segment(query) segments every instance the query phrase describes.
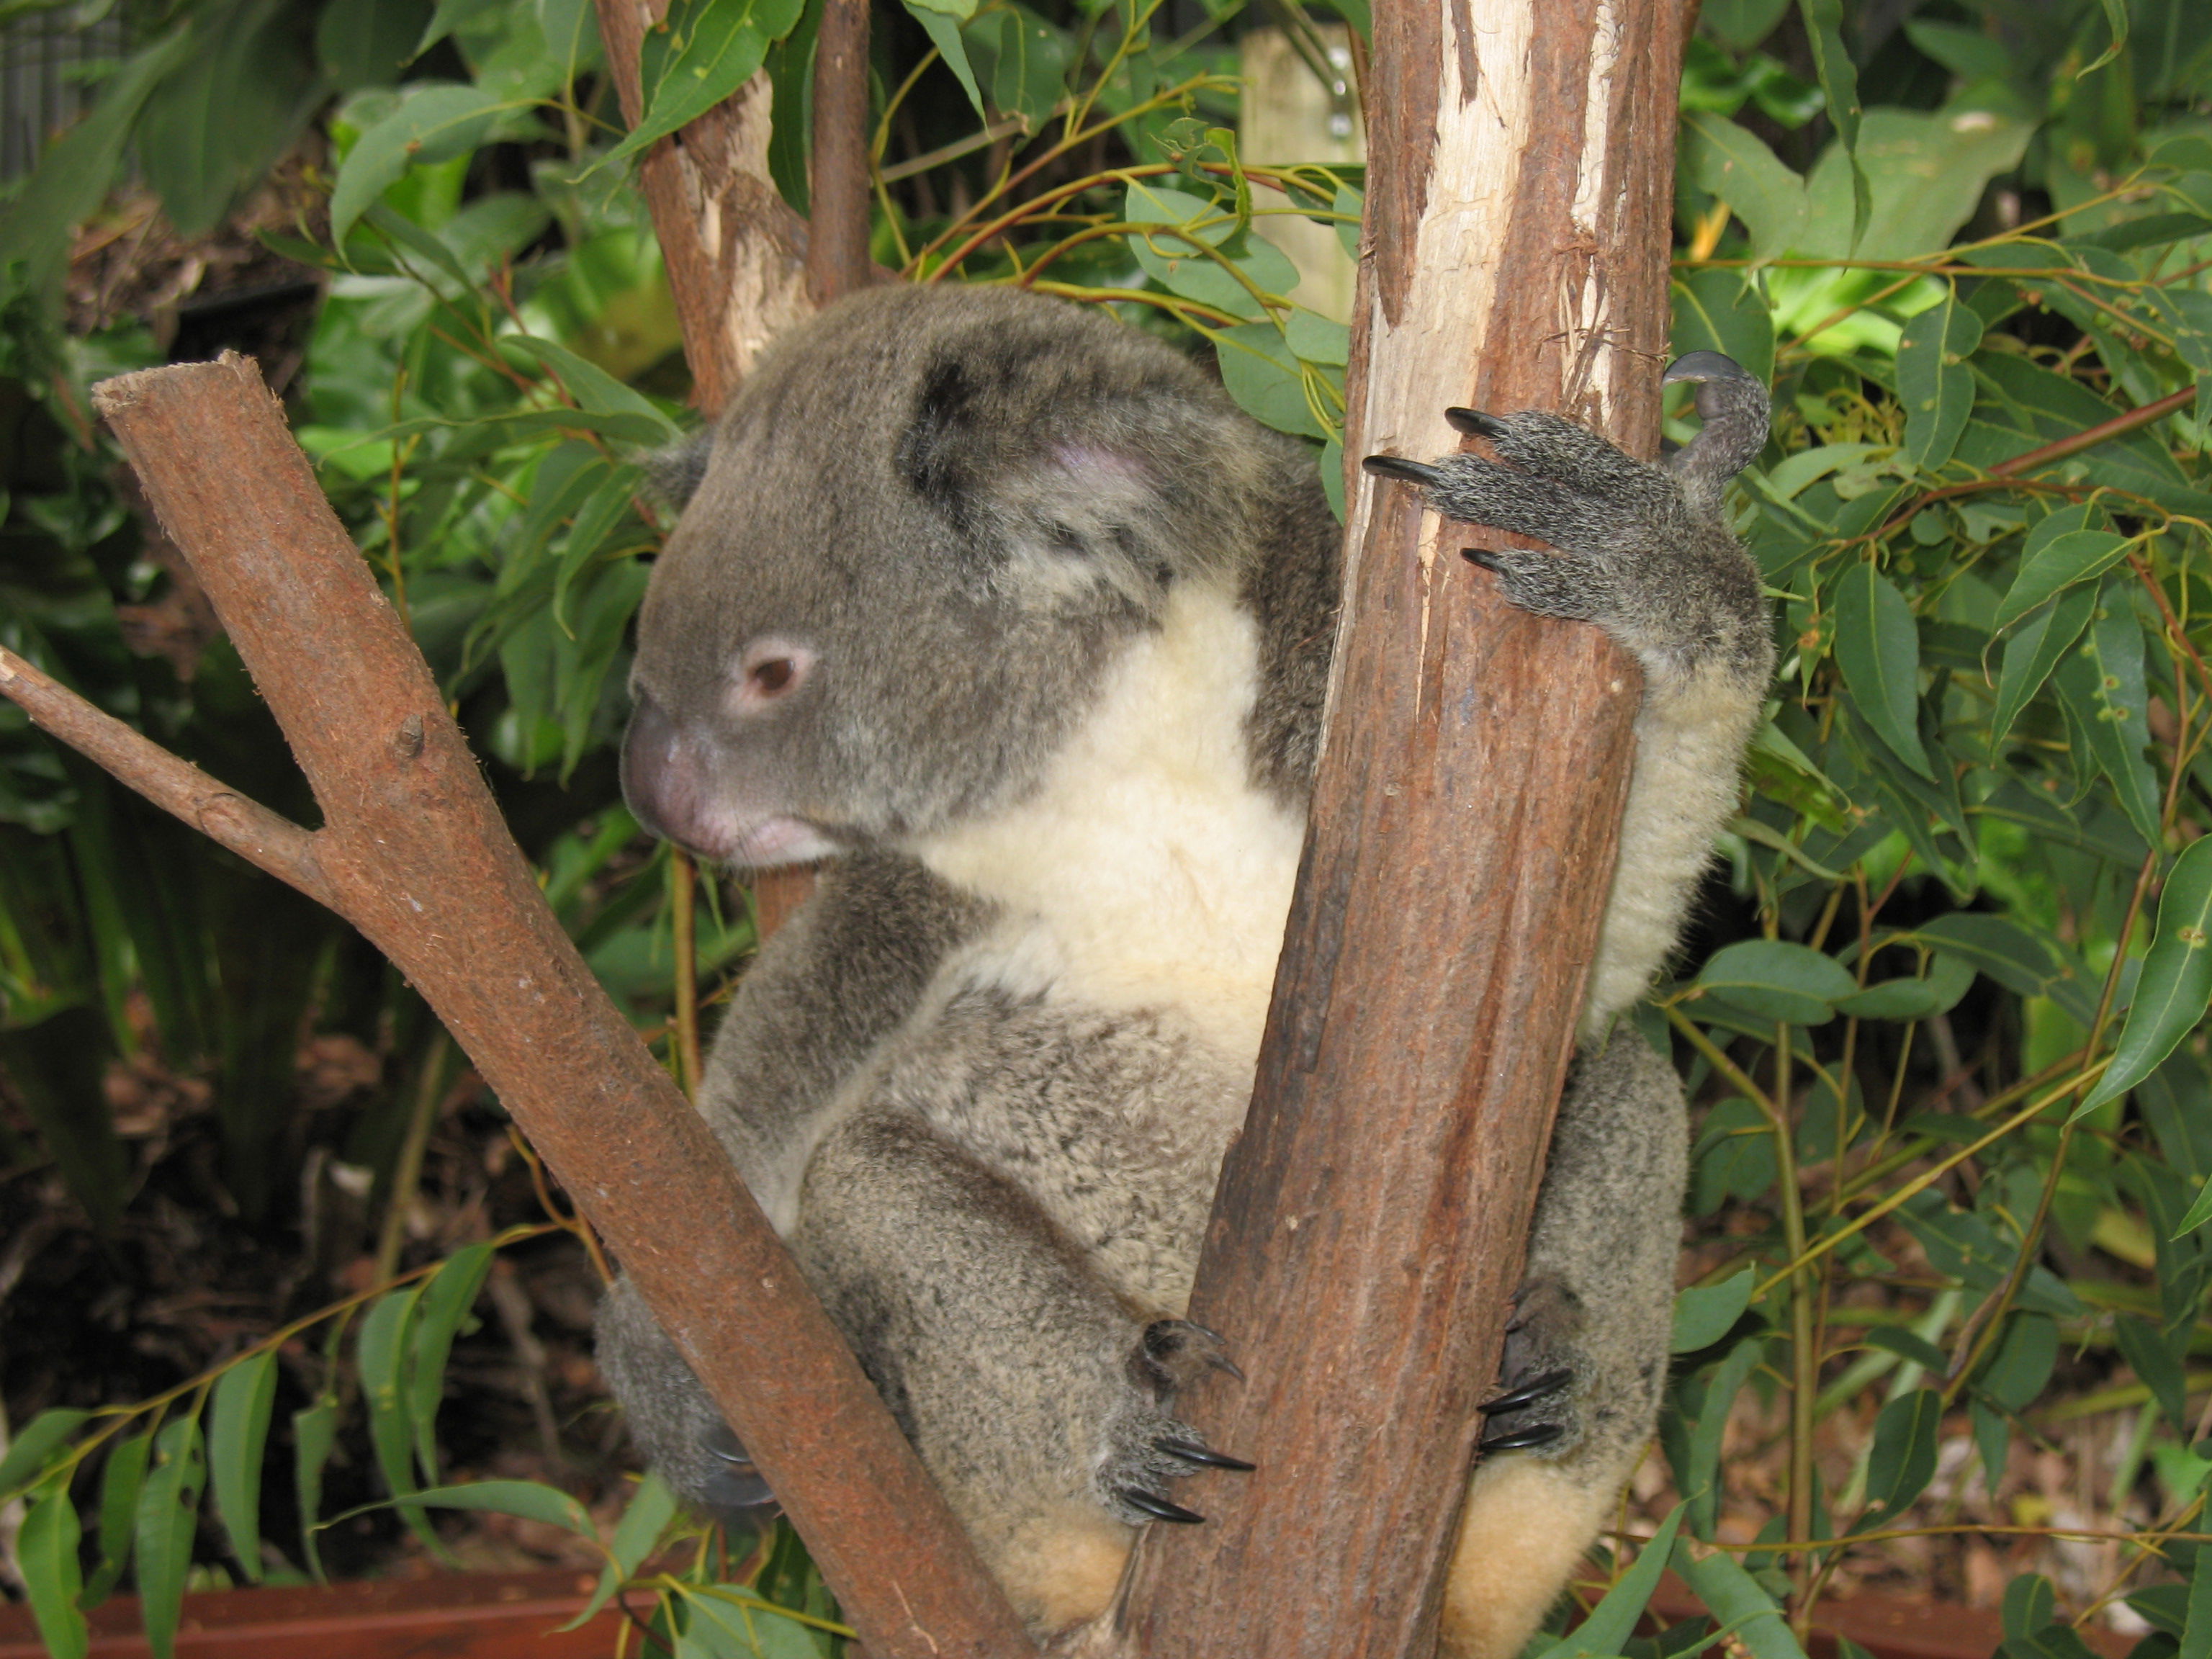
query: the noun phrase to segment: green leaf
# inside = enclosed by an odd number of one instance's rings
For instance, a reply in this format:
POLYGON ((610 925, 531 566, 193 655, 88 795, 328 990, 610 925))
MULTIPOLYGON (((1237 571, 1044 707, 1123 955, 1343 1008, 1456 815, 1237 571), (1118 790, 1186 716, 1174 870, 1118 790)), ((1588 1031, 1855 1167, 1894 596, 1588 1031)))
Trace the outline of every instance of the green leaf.
POLYGON ((1755 1270, 1747 1268, 1711 1286, 1688 1288, 1678 1293, 1674 1302, 1669 1352, 1677 1354, 1694 1352, 1715 1343, 1733 1327, 1747 1308, 1758 1278, 1755 1270))
POLYGON ((2186 1441, 2191 1426, 2186 1410, 2186 1383, 2182 1355, 2171 1347, 2159 1328, 2149 1321, 2124 1315, 2114 1320, 2114 1339, 2130 1367, 2148 1389, 2174 1432, 2186 1441))
POLYGON ((2166 880, 2153 939, 2112 1064, 2074 1115, 2077 1117, 2131 1089, 2150 1074, 2203 1018, 2212 999, 2212 836, 2193 842, 2180 855, 2166 880))
POLYGON ((615 1528, 609 1560, 588 1602, 562 1630, 573 1632, 588 1623, 625 1582, 633 1577, 677 1513, 678 1504, 674 1493, 659 1476, 649 1472, 641 1478, 615 1528))
POLYGON ((1933 779, 1934 774, 1917 732, 1919 649, 1917 625, 1911 607, 1900 592, 1868 560, 1853 562, 1837 586, 1835 654, 1856 709, 1898 758, 1923 777, 1933 779))
POLYGON ((1644 1546, 1633 1565, 1621 1577, 1577 1629, 1541 1650, 1537 1659, 1583 1659, 1583 1656, 1611 1656, 1623 1652, 1646 1607, 1671 1555, 1676 1553, 1677 1538, 1686 1508, 1679 1503, 1662 1521, 1650 1543, 1644 1546))
POLYGON ((1299 281, 1296 266, 1260 235, 1239 229, 1236 214, 1184 191, 1135 179, 1127 186, 1122 218, 1134 227, 1123 239, 1141 269, 1169 291, 1239 317, 1259 320, 1266 311, 1253 291, 1277 297, 1288 293, 1299 281))
MULTIPOLYGON (((369 1414, 372 1445, 387 1490, 396 1499, 408 1497, 418 1488, 413 1468, 413 1428, 404 1376, 412 1318, 422 1289, 419 1285, 388 1292, 373 1305, 356 1339, 356 1362, 369 1414)), ((442 1556, 445 1548, 418 1506, 403 1505, 399 1513, 426 1547, 442 1556)))
POLYGON ((532 1481, 504 1480, 425 1488, 405 1498, 404 1504, 499 1513, 553 1525, 596 1543, 599 1534, 588 1514, 577 1500, 555 1488, 532 1481))
POLYGON ((311 1575, 319 1582, 324 1580, 316 1529, 320 1522, 323 1475, 335 1443, 339 1402, 327 1396, 294 1413, 292 1419, 295 1444, 295 1489, 301 1520, 302 1554, 311 1575))
POLYGON ((2006 1585, 2001 1608, 2002 1629, 2008 1640, 2023 1640, 2056 1620, 2056 1592, 2050 1580, 2042 1574, 2027 1573, 2017 1576, 2006 1585))
POLYGON ((114 181, 138 112, 156 85, 187 58, 197 41, 189 22, 143 49, 103 81, 89 113, 45 150, 30 178, 0 216, 0 271, 16 259, 26 262, 25 286, 43 299, 54 295, 64 272, 74 229, 97 210, 114 181))
POLYGON ((2144 635, 2124 596, 2107 593, 2095 612, 2082 643, 2055 672, 2052 683, 2077 721, 2094 766, 2112 784, 2114 796, 2129 821, 2148 845, 2160 842, 2160 793, 2156 775, 2142 751, 2148 738, 2144 635))
POLYGON ((418 1303, 410 1339, 409 1408, 414 1431, 416 1453, 426 1480, 436 1481, 440 1471, 435 1435, 437 1409, 443 1393, 446 1365, 453 1339, 472 1305, 492 1265, 495 1249, 489 1242, 465 1247, 443 1264, 428 1283, 418 1303))
POLYGON ((1804 1653, 1774 1600, 1744 1566, 1729 1553, 1717 1552, 1699 1558, 1684 1540, 1674 1548, 1672 1565, 1717 1620, 1729 1651, 1739 1646, 1753 1659, 1805 1659, 1804 1653))
POLYGON ((1941 1394, 1931 1389, 1920 1389, 1888 1403, 1877 1417, 1868 1465, 1868 1494, 1871 1507, 1862 1526, 1889 1522, 1901 1514, 1924 1490, 1936 1471, 1943 1407, 1941 1394))
POLYGON ((1293 307, 1284 324, 1284 337, 1291 352, 1303 362, 1341 368, 1348 363, 1349 327, 1300 307, 1293 307))
POLYGON ((133 135, 140 168, 181 237, 198 239, 216 228, 239 194, 256 185, 298 135, 313 108, 327 94, 316 67, 302 48, 296 13, 276 0, 243 0, 242 3, 200 11, 200 45, 187 62, 149 93, 133 135))
POLYGON ((53 1407, 42 1411, 16 1436, 0 1462, 0 1492, 9 1492, 33 1483, 44 1470, 53 1454, 64 1445, 88 1419, 89 1413, 74 1408, 53 1407))
POLYGON ((2047 1314, 2023 1310, 2011 1316, 2002 1339, 1979 1374, 1978 1386, 1994 1402, 2015 1413, 2024 1408, 2041 1393, 2049 1382, 2056 1363, 2058 1346, 2057 1322, 2047 1314))
POLYGON ((330 81, 342 93, 358 93, 363 86, 392 86, 431 21, 431 7, 422 0, 330 0, 314 29, 314 54, 330 81))
POLYGON ((1704 990, 1759 1018, 1802 1024, 1820 1024, 1832 1018, 1835 1003, 1859 990, 1853 975, 1832 957, 1802 945, 1779 940, 1753 939, 1726 946, 1708 960, 1695 982, 1704 990))
POLYGON ((919 23, 960 83, 978 118, 988 118, 984 99, 968 53, 959 23, 973 12, 956 14, 933 0, 905 0, 908 13, 919 23))
POLYGON ((1279 330, 1270 322, 1241 325, 1222 331, 1217 337, 1218 361, 1224 386, 1242 409, 1263 423, 1280 431, 1321 439, 1328 435, 1315 418, 1306 394, 1303 369, 1279 330))
POLYGON ((1933 1018, 1953 1008, 1971 986, 1973 976, 1972 970, 1947 958, 1936 957, 1928 978, 1898 978, 1879 982, 1836 1002, 1837 1012, 1855 1018, 1899 1021, 1911 1021, 1933 1018))
POLYGON ((1798 246, 1809 211, 1803 179, 1780 161, 1764 141, 1731 120, 1711 112, 1685 111, 1682 118, 1685 166, 1698 185, 1721 199, 1746 227, 1753 259, 1771 259, 1798 246))
POLYGON ((2035 545, 2033 536, 2012 586, 2001 603, 1991 623, 1994 629, 2004 629, 2051 597, 2074 585, 2103 574, 2126 554, 2132 544, 2130 539, 2106 530, 2081 529, 2062 532, 2035 545))
POLYGON ((132 1547, 137 1512, 155 1438, 151 1430, 115 1443, 109 1450, 103 1472, 99 1528, 100 1563, 82 1595, 82 1604, 89 1607, 106 1597, 128 1563, 132 1547))
POLYGON ((1911 319, 1903 331, 1896 361, 1898 394, 1907 415, 1904 455, 1925 471, 1939 471, 1949 461, 1974 403, 1976 384, 1966 362, 1980 345, 1984 326, 1977 313, 1959 302, 1955 288, 1948 285, 1941 302, 1911 319))
POLYGON ((2030 612, 2006 644, 1999 676, 1996 701, 1991 720, 1991 745, 2002 742, 2021 713, 2087 628, 2097 605, 2096 590, 2082 586, 2030 612))
POLYGON ((649 400, 586 359, 551 341, 528 336, 509 336, 501 342, 550 368, 584 411, 595 416, 633 417, 653 424, 660 434, 651 441, 656 445, 672 442, 682 435, 681 428, 649 400))
POLYGON ((155 1443, 157 1462, 144 1481, 136 1524, 136 1581, 142 1601, 142 1615, 147 1640, 155 1659, 172 1659, 206 1468, 199 1421, 196 1416, 174 1419, 161 1429, 155 1443))
POLYGON ((1860 145, 1861 112, 1855 64, 1842 39, 1843 0, 1799 0, 1800 9, 1818 81, 1824 94, 1826 111, 1836 131, 1839 149, 1850 172, 1852 204, 1850 249, 1856 249, 1866 229, 1871 210, 1869 182, 1856 154, 1860 145))
POLYGON ((272 1411, 276 1376, 275 1350, 263 1350, 224 1370, 214 1390, 208 1425, 208 1453, 216 1504, 235 1558, 249 1579, 258 1583, 262 1577, 258 1508, 264 1449, 272 1411))
POLYGON ((1775 348, 1773 315, 1754 278, 1746 271, 1722 267, 1681 271, 1674 281, 1671 303, 1674 319, 1671 348, 1677 357, 1698 350, 1715 350, 1729 356, 1761 382, 1771 382, 1775 348))
POLYGON ((647 31, 640 55, 644 112, 637 126, 604 158, 610 161, 625 159, 670 135, 726 99, 762 67, 769 47, 788 34, 804 10, 803 0, 673 0, 662 21, 647 31))
POLYGON ((395 111, 362 133, 339 167, 330 204, 331 239, 340 245, 365 210, 413 166, 430 164, 470 152, 483 143, 512 106, 498 96, 470 85, 426 85, 410 94, 395 111))
POLYGON ((1753 1336, 1736 1344, 1719 1364, 1705 1387, 1703 1402, 1689 1438, 1684 1467, 1674 1471, 1677 1489, 1685 1494, 1685 1510, 1693 1533, 1708 1535, 1717 1522, 1722 1486, 1721 1454, 1727 1422, 1736 1395, 1765 1356, 1765 1339, 1753 1336))
POLYGON ((2212 1552, 2200 1547, 2192 1561, 2185 1620, 2177 1659, 2212 1659, 2212 1552))
POLYGON ((78 1554, 80 1524, 65 1481, 58 1481, 31 1506, 22 1522, 15 1546, 15 1559, 40 1636, 52 1659, 85 1659, 88 1648, 88 1626, 78 1603, 82 1588, 78 1554))
POLYGON ((2079 972, 2050 940, 2004 917, 1981 912, 1954 912, 1932 919, 1917 928, 1912 938, 1956 957, 2021 996, 2054 996, 2088 1012, 2079 972))

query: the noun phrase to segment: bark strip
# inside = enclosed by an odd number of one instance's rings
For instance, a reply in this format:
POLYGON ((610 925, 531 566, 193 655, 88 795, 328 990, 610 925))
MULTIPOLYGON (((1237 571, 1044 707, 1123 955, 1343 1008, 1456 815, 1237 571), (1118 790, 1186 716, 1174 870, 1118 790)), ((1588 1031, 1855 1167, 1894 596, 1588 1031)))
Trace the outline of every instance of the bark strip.
POLYGON ((811 216, 806 266, 809 295, 817 307, 868 285, 875 275, 868 248, 870 221, 869 100, 869 0, 825 0, 816 49, 812 123, 811 216))
MULTIPOLYGON (((808 226, 778 194, 768 171, 770 90, 765 74, 757 75, 728 100, 646 152, 640 178, 665 261, 700 408, 710 415, 721 409, 768 340, 811 313, 805 278, 808 226)), ((641 118, 640 55, 643 34, 665 11, 666 0, 594 0, 601 33, 625 121, 634 127, 641 118)))
MULTIPOLYGON (((319 871, 327 898, 416 984, 631 1273, 773 1485, 877 1659, 1014 1658, 1034 1651, 937 1492, 718 1146, 592 977, 542 898, 422 659, 327 504, 251 361, 228 354, 220 362, 150 370, 105 382, 94 391, 167 532, 187 556, 308 777, 325 820, 297 863, 319 871)), ((39 690, 11 660, 0 694, 39 690)))
POLYGON ((1153 1528, 1141 1545, 1109 1644, 1118 1653, 1233 1659, 1401 1659, 1432 1650, 1443 1571, 1488 1392, 1613 865, 1640 683, 1633 664, 1596 630, 1513 612, 1457 551, 1500 538, 1428 519, 1406 489, 1361 474, 1356 458, 1377 450, 1425 459, 1456 447, 1444 407, 1565 409, 1647 455, 1656 451, 1679 36, 1672 7, 1652 0, 1494 0, 1475 22, 1461 0, 1384 0, 1376 8, 1370 208, 1350 384, 1346 592, 1318 784, 1250 1115, 1223 1170, 1191 1316, 1223 1332, 1251 1380, 1210 1382, 1188 1413, 1218 1443, 1259 1460, 1253 1476, 1204 1475, 1175 1495, 1213 1519, 1204 1528, 1153 1528))

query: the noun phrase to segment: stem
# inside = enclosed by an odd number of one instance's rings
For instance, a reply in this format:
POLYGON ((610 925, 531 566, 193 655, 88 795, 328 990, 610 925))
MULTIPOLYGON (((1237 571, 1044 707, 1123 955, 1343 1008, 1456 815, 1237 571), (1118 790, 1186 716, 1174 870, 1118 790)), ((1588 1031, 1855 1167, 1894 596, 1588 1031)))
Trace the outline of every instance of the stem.
POLYGON ((703 1081, 698 1012, 696 934, 696 866, 687 852, 670 845, 670 873, 673 948, 674 1045, 678 1066, 678 1085, 695 1100, 703 1081))
POLYGON ((438 1106, 443 1096, 447 1063, 451 1050, 451 1038, 441 1025, 435 1028, 423 1054, 416 1094, 391 1180, 374 1258, 374 1279, 380 1283, 392 1279, 405 1243, 405 1221, 418 1188, 427 1143, 436 1120, 438 1106))

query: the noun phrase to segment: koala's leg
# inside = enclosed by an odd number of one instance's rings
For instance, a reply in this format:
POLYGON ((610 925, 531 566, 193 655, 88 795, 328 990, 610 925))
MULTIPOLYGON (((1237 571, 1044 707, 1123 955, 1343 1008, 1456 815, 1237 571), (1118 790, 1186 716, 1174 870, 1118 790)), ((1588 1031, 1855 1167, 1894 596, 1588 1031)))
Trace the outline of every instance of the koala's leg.
POLYGON ((1621 1488, 1654 1430, 1665 1379, 1687 1157, 1687 1121, 1678 1079, 1637 1033, 1623 1027, 1600 1049, 1585 1050, 1561 1105, 1530 1238, 1527 1269, 1501 1371, 1506 1396, 1530 1395, 1522 1405, 1491 1413, 1487 1438, 1522 1448, 1486 1452, 1474 1476, 1448 1578, 1440 1650, 1444 1659, 1515 1659, 1611 1516, 1621 1488))
POLYGON ((611 1285, 595 1316, 597 1362, 604 1378, 622 1404, 632 1438, 652 1467, 678 1493, 726 1523, 750 1524, 774 1514, 774 1497, 678 1349, 654 1319, 626 1274, 611 1285))
POLYGON ((861 1108, 822 1141, 809 1168, 791 1241, 805 1270, 1021 1615, 1038 1632, 1060 1629, 1102 1609, 1112 1594, 1138 1522, 1200 1519, 1166 1497, 1170 1481, 1206 1462, 1247 1468, 1213 1452, 1170 1411, 1176 1389, 1207 1366, 1228 1364, 1218 1339, 1202 1328, 1124 1304, 1018 1187, 975 1161, 913 1114, 881 1105, 861 1108))

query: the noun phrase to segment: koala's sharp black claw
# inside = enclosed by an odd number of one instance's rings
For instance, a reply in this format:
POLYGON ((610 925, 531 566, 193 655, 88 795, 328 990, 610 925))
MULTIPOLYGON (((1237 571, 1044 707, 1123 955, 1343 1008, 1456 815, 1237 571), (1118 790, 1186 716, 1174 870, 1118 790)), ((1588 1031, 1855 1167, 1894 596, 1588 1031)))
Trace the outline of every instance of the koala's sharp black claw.
POLYGON ((1158 1450, 1180 1460, 1197 1465, 1236 1472, 1253 1472, 1256 1465, 1218 1451, 1197 1442, 1171 1437, 1162 1437, 1153 1443, 1158 1450))
POLYGON ((1472 563, 1480 568, 1495 572, 1500 568, 1496 554, 1492 550, 1474 548, 1462 550, 1462 556, 1472 563))
POLYGON ((1555 1392, 1572 1380, 1572 1372, 1566 1369, 1557 1369, 1540 1375, 1524 1384, 1486 1402, 1477 1408, 1486 1415, 1516 1410, 1555 1392))
POLYGON ((1480 1449, 1485 1453, 1535 1449, 1552 1443, 1563 1435, 1564 1428, 1559 1424, 1543 1424, 1526 1429, 1486 1437, 1480 1443, 1480 1449))
POLYGON ((726 1425, 717 1424, 699 1437, 700 1445, 709 1454, 728 1463, 751 1467, 753 1461, 734 1433, 726 1425))
POLYGON ((1137 1489, 1124 1489, 1116 1493, 1121 1502, 1158 1520, 1181 1524, 1200 1524, 1206 1517, 1158 1495, 1137 1489))
POLYGON ((1446 421, 1455 429, 1466 434, 1495 439, 1505 430, 1502 422, 1481 411, 1462 407, 1450 407, 1444 411, 1446 421))
POLYGON ((1424 487, 1435 487, 1445 482, 1444 475, 1433 466, 1397 457, 1384 455, 1370 455, 1362 463, 1364 469, 1376 476, 1395 477, 1424 487))

